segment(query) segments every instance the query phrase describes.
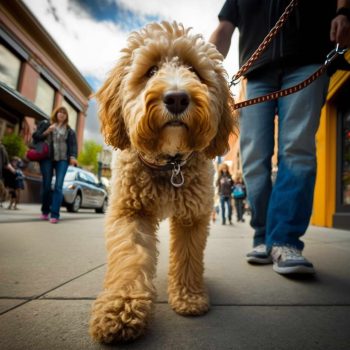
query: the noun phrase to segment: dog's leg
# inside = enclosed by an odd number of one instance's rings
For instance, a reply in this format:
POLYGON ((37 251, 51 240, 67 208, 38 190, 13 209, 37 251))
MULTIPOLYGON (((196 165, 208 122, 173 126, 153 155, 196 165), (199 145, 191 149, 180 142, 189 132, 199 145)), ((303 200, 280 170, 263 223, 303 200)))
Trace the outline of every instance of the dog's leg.
POLYGON ((209 307, 209 300, 204 286, 203 277, 204 268, 203 263, 203 256, 208 233, 208 227, 210 219, 210 213, 206 216, 195 220, 188 226, 181 223, 180 221, 173 217, 171 220, 170 232, 171 231, 168 295, 170 304, 174 311, 183 315, 201 315, 208 311, 209 307))
POLYGON ((108 261, 107 272, 105 277, 104 290, 98 297, 93 306, 92 315, 90 322, 90 333, 94 339, 105 343, 130 341, 143 334, 151 314, 156 293, 152 280, 155 274, 157 256, 155 232, 157 227, 157 221, 139 217, 113 219, 108 217, 106 237, 107 241, 108 261))

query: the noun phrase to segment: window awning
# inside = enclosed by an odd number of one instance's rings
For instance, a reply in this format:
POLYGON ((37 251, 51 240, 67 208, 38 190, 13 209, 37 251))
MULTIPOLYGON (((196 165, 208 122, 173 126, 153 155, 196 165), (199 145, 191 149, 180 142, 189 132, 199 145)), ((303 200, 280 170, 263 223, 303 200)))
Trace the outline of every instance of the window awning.
POLYGON ((46 119, 49 119, 49 116, 39 108, 31 101, 26 98, 17 91, 13 89, 4 83, 0 81, 0 101, 6 106, 17 112, 22 115, 32 117, 39 121, 46 119))

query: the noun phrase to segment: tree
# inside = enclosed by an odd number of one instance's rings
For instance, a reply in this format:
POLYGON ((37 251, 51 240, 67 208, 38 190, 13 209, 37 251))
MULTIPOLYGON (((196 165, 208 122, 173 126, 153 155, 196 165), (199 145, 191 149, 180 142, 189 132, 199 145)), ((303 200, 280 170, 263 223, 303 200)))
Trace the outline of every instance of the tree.
POLYGON ((22 137, 21 136, 14 133, 12 133, 3 137, 2 142, 6 149, 10 159, 13 157, 16 157, 23 158, 26 152, 27 148, 22 137))
POLYGON ((102 151, 103 147, 92 140, 88 140, 84 142, 83 151, 79 154, 78 159, 79 164, 88 169, 96 174, 98 170, 98 161, 99 153, 102 151))

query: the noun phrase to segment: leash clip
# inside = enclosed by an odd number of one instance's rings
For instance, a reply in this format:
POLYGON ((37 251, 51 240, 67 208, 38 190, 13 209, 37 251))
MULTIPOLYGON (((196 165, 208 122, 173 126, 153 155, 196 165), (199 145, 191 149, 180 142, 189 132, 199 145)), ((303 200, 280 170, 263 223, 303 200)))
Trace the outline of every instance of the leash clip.
POLYGON ((184 177, 181 170, 181 167, 183 164, 184 163, 174 162, 170 164, 174 165, 173 166, 172 173, 170 181, 173 186, 179 188, 177 187, 181 187, 184 183, 184 177), (177 181, 178 180, 180 181, 177 181))
POLYGON ((327 65, 331 63, 338 55, 342 55, 349 49, 347 48, 340 49, 339 44, 338 45, 337 43, 336 48, 329 52, 327 56, 324 64, 327 65))
POLYGON ((234 75, 230 83, 229 82, 229 87, 230 89, 233 85, 234 86, 238 85, 241 81, 240 77, 236 78, 236 74, 235 77, 234 75))

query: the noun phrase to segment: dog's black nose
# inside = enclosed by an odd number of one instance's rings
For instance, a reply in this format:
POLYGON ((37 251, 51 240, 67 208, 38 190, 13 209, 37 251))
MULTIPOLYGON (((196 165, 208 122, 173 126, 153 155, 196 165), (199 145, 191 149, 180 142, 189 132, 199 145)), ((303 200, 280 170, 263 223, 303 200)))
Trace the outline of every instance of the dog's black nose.
POLYGON ((190 97, 189 96, 186 92, 182 91, 169 91, 163 96, 163 101, 169 111, 170 112, 174 114, 180 114, 185 111, 188 106, 190 101, 190 97))

